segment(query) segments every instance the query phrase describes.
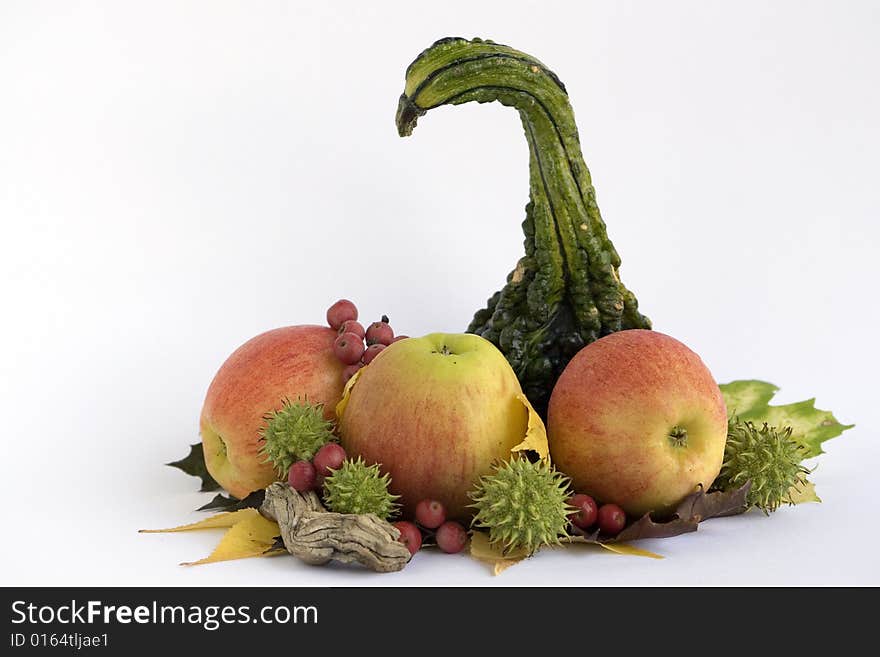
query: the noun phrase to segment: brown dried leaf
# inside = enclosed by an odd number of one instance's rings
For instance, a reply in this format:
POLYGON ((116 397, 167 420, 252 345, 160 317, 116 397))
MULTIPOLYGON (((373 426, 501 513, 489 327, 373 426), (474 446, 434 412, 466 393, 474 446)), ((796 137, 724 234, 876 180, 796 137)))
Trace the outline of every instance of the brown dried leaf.
POLYGON ((617 543, 649 538, 665 538, 696 531, 700 522, 709 518, 733 515, 744 512, 748 508, 745 499, 752 483, 748 482, 738 489, 731 491, 716 491, 707 493, 701 489, 685 498, 679 505, 671 518, 664 520, 656 520, 646 514, 628 526, 615 537, 600 537, 598 530, 589 533, 576 527, 572 528, 574 534, 581 536, 585 541, 603 544, 617 543))
POLYGON ((705 493, 701 490, 687 497, 678 507, 676 513, 680 517, 689 516, 699 521, 715 517, 722 517, 741 514, 749 508, 746 499, 752 483, 749 481, 738 488, 730 491, 712 491, 705 493))

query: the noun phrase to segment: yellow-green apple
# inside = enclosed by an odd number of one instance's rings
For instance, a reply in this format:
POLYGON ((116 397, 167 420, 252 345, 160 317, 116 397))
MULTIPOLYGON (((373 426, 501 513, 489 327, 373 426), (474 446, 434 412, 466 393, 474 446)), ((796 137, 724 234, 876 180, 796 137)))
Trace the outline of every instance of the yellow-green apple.
POLYGON ((338 332, 326 327, 304 325, 279 328, 258 335, 241 346, 223 363, 209 387, 201 413, 200 427, 207 469, 217 482, 233 495, 240 498, 273 482, 277 477, 273 467, 260 452, 261 445, 260 432, 265 414, 280 408, 284 399, 302 399, 314 403, 323 403, 325 417, 335 420, 335 407, 342 394, 342 365, 333 355, 333 344, 338 332))
POLYGON ((700 485, 708 489, 721 469, 727 433, 727 416, 724 401, 713 377, 698 355, 674 338, 655 331, 637 329, 615 332, 584 347, 569 363, 555 385, 549 403, 547 427, 551 456, 557 468, 569 476, 576 491, 588 494, 605 503, 617 503, 632 516, 650 512, 667 513, 700 485))
POLYGON ((390 344, 362 369, 349 390, 349 396, 339 419, 340 441, 350 456, 361 456, 369 463, 377 463, 391 478, 390 490, 400 496, 405 517, 411 517, 417 504, 424 499, 438 500, 445 505, 449 518, 466 518, 473 514, 467 507, 471 502, 467 494, 480 476, 489 473, 494 460, 510 458, 510 450, 523 440, 527 430, 528 410, 516 396, 522 393, 517 377, 503 355, 492 343, 477 335, 436 333, 419 338, 412 337, 390 344))

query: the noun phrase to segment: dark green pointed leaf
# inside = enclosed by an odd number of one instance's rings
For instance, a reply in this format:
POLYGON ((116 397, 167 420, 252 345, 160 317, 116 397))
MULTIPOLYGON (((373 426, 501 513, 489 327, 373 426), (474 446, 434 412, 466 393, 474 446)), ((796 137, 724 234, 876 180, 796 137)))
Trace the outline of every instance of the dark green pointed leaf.
POLYGON ((219 490, 221 487, 213 478, 208 471, 205 464, 202 443, 191 444, 190 453, 184 458, 174 462, 167 463, 166 465, 177 468, 189 475, 199 477, 202 483, 200 490, 204 492, 219 490))
POLYGON ((197 511, 219 510, 231 512, 249 508, 259 509, 265 498, 265 490, 262 489, 252 492, 245 497, 239 500, 231 496, 225 496, 220 492, 208 503, 197 509, 197 511))
POLYGON ((210 502, 196 509, 198 511, 204 511, 217 510, 230 511, 237 504, 238 500, 230 496, 226 496, 221 493, 219 493, 214 496, 210 502))

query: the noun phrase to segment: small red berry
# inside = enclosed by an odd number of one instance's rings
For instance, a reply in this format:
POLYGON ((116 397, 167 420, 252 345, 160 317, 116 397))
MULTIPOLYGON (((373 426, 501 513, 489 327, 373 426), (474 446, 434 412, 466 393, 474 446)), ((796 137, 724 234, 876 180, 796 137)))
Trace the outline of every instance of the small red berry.
POLYGON ((365 336, 365 330, 363 326, 355 320, 347 320, 339 326, 338 333, 340 336, 344 333, 353 333, 358 336, 363 340, 365 336))
POLYGON ((333 349, 336 358, 346 365, 352 365, 359 362, 364 352, 364 345, 362 339, 354 333, 344 333, 336 338, 334 342, 333 349))
POLYGON ((424 499, 417 504, 415 511, 415 517, 417 522, 424 527, 431 529, 436 529, 446 521, 446 510, 442 503, 438 501, 430 499, 424 499))
POLYGON ((380 352, 387 347, 383 344, 377 343, 371 345, 367 347, 362 356, 362 361, 365 365, 370 363, 380 352))
POLYGON ((392 329, 388 323, 381 321, 370 324, 365 333, 366 341, 368 345, 377 344, 381 344, 386 345, 391 344, 394 338, 394 334, 392 329))
POLYGON ((406 546, 413 556, 421 548, 422 539, 421 533, 416 525, 411 522, 405 521, 398 521, 391 524, 401 532, 398 541, 406 546))
POLYGON ((346 458, 346 451, 341 445, 332 442, 324 445, 316 452, 313 459, 313 463, 317 474, 323 477, 331 475, 331 470, 335 470, 341 467, 346 458))
POLYGON ((445 521, 436 531, 435 539, 439 548, 443 551, 451 554, 460 552, 467 543, 467 532, 461 524, 453 521, 445 521))
POLYGON ((358 316, 358 312, 354 303, 346 299, 341 299, 329 307, 326 316, 329 326, 334 329, 338 329, 346 320, 357 320, 358 316))
POLYGON ((315 488, 316 480, 316 470, 312 463, 308 461, 302 460, 292 464, 289 470, 288 478, 288 482, 291 487, 299 492, 306 492, 315 488))
POLYGON ((616 535, 626 526, 626 515, 622 508, 615 504, 605 504, 598 509, 598 521, 599 527, 602 533, 612 536, 616 535))
POLYGON ((569 498, 568 504, 578 510, 569 515, 569 518, 574 525, 582 529, 587 529, 594 525, 597 519, 598 513, 597 505, 593 498, 585 494, 575 494, 569 498))

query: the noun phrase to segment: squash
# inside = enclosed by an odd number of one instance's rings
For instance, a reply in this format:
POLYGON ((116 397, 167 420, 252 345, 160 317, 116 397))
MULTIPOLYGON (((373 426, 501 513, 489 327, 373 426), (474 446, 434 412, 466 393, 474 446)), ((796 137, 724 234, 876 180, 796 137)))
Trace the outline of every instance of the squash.
POLYGON ((490 298, 486 307, 477 312, 467 330, 493 342, 505 355, 520 380, 523 390, 543 417, 552 388, 570 359, 585 345, 617 330, 651 327, 650 320, 639 312, 636 296, 623 285, 619 276, 620 258, 609 239, 596 200, 590 174, 582 156, 576 123, 564 84, 550 69, 533 57, 504 45, 478 39, 444 38, 422 52, 407 68, 405 89, 399 100, 396 119, 399 135, 410 136, 419 118, 431 109, 449 104, 498 102, 518 109, 528 142, 530 157, 530 198, 522 226, 525 236, 525 254, 507 278, 507 284, 490 298))

